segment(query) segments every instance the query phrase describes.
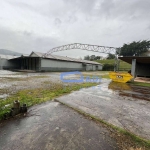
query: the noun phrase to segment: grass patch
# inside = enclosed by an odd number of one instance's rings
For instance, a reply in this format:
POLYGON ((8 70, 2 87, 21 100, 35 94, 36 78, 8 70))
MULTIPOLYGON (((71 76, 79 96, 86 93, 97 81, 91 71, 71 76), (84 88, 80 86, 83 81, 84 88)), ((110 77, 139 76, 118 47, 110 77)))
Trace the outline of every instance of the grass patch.
MULTIPOLYGON (((120 134, 116 136, 118 136, 117 138, 119 138, 119 141, 122 137, 123 141, 121 141, 121 142, 121 144, 125 144, 127 143, 126 142, 130 142, 129 143, 131 142, 131 144, 134 148, 135 146, 138 147, 144 147, 144 150, 149 150, 150 148, 150 140, 146 140, 141 138, 130 132, 121 128, 115 126, 105 121, 90 114, 86 113, 83 111, 73 107, 65 103, 61 102, 56 99, 54 100, 58 102, 59 102, 64 105, 72 109, 85 116, 86 117, 90 117, 92 120, 97 121, 105 125, 107 126, 105 127, 109 127, 113 129, 114 131, 119 133, 120 134), (126 143, 123 143, 122 142, 125 142, 126 143)), ((125 148, 124 145, 122 145, 123 147, 121 148, 125 148)), ((114 134, 116 135, 116 133, 114 134)))
POLYGON ((27 80, 27 78, 23 78, 15 77, 0 77, 1 80, 5 80, 5 79, 9 81, 22 81, 27 80))
POLYGON ((1 80, 5 79, 9 81, 26 81, 31 80, 37 78, 47 78, 50 76, 28 76, 24 77, 0 77, 1 80))
POLYGON ((9 111, 12 106, 13 101, 15 100, 19 100, 21 104, 26 103, 28 107, 37 104, 51 100, 56 97, 60 96, 64 94, 69 93, 72 91, 79 90, 79 89, 88 87, 97 85, 97 83, 88 83, 76 84, 72 84, 64 86, 63 84, 57 83, 50 83, 49 81, 50 86, 46 88, 42 88, 32 89, 28 90, 28 89, 18 91, 16 94, 10 96, 4 100, 0 100, 0 120, 1 120, 4 114, 9 111), (4 106, 8 105, 7 106, 7 107, 4 106))
POLYGON ((83 73, 84 80, 85 79, 88 77, 91 79, 94 77, 97 77, 101 79, 101 78, 105 78, 110 79, 109 75, 109 71, 101 71, 97 72, 87 73, 89 72, 85 73, 83 73))
POLYGON ((102 78, 110 79, 109 74, 105 74, 103 75, 99 76, 102 78))
POLYGON ((146 87, 150 87, 150 83, 137 82, 132 82, 128 83, 128 84, 140 86, 146 87))
MULTIPOLYGON (((121 60, 120 61, 119 69, 122 70, 130 70, 131 68, 131 64, 125 62, 121 60)), ((108 59, 104 60, 96 60, 96 62, 103 64, 107 64, 114 65, 115 61, 114 59, 108 59)))

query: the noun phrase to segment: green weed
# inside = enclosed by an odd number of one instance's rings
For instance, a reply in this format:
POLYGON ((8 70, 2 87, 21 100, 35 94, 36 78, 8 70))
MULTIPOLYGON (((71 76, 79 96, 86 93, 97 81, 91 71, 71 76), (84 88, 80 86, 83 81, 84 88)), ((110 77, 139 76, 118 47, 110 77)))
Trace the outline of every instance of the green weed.
POLYGON ((1 120, 4 114, 8 111, 9 111, 12 106, 13 101, 15 100, 19 100, 21 104, 26 103, 28 107, 32 106, 33 105, 48 101, 49 100, 51 100, 56 97, 60 96, 64 94, 69 93, 72 91, 79 90, 79 89, 92 86, 97 85, 96 83, 90 83, 74 84, 66 85, 66 86, 62 84, 56 83, 50 83, 51 86, 46 88, 45 88, 27 89, 18 91, 16 94, 10 96, 4 100, 0 100, 0 120, 1 120))

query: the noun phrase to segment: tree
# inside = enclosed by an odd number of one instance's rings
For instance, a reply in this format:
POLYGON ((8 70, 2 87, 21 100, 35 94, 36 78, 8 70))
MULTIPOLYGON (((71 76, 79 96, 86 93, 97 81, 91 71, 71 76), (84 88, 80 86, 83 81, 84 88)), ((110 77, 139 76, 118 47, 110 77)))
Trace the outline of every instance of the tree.
POLYGON ((90 60, 90 59, 89 55, 85 56, 84 55, 84 60, 90 60))
POLYGON ((90 61, 96 60, 100 60, 101 58, 101 56, 90 55, 92 56, 86 55, 88 56, 84 56, 84 60, 92 60, 90 61))
POLYGON ((96 56, 96 60, 100 60, 101 58, 101 56, 96 56))
POLYGON ((108 59, 114 59, 115 57, 115 55, 113 54, 108 54, 107 60, 108 59))
POLYGON ((124 44, 121 48, 120 55, 127 56, 139 56, 148 51, 150 47, 150 41, 144 40, 143 41, 139 41, 137 42, 133 41, 133 42, 128 44, 124 44))
POLYGON ((95 55, 91 55, 90 58, 90 60, 95 60, 95 55))

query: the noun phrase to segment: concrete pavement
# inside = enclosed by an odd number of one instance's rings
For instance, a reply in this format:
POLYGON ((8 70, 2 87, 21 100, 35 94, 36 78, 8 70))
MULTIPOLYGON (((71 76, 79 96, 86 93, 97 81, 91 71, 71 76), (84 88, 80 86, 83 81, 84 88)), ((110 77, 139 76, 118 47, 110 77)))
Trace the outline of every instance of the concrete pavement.
POLYGON ((6 121, 2 122, 0 125, 0 150, 115 150, 119 149, 117 143, 115 139, 111 137, 110 131, 102 125, 92 121, 88 119, 69 108, 57 102, 48 102, 30 108, 27 116, 6 121))
POLYGON ((110 80, 103 80, 101 84, 98 86, 85 89, 81 89, 80 91, 76 91, 68 95, 60 97, 56 99, 58 101, 66 104, 72 107, 99 118, 105 121, 118 127, 122 128, 143 138, 150 140, 150 89, 149 87, 145 87, 135 86, 127 84, 122 83, 110 82, 110 80))

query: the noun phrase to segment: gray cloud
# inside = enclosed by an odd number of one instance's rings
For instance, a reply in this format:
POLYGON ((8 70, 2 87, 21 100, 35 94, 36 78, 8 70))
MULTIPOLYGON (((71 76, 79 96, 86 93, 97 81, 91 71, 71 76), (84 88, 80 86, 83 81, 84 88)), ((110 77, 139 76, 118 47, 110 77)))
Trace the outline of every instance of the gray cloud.
MULTIPOLYGON (((102 45, 119 47, 126 43, 136 40, 149 39, 150 31, 150 10, 149 8, 150 4, 150 0, 134 0, 130 1, 114 0, 108 0, 110 1, 102 0, 73 0, 75 1, 67 0, 59 0, 56 4, 56 0, 47 0, 43 1, 39 0, 36 0, 36 2, 28 0, 2 0, 0 7, 0 44, 2 48, 28 53, 32 51, 38 51, 45 52, 54 47, 75 42, 102 45)), ((56 53, 62 55, 67 55, 76 57, 80 55, 83 56, 87 54, 93 54, 90 52, 76 50, 72 51, 67 51, 56 53)))
POLYGON ((62 22, 59 18, 55 18, 54 24, 57 26, 60 26, 62 22))
POLYGON ((31 32, 25 31, 22 33, 27 36, 31 36, 33 34, 31 32))
POLYGON ((35 51, 46 52, 50 49, 54 47, 52 46, 57 46, 57 42, 58 43, 60 42, 62 44, 64 43, 60 41, 59 40, 52 37, 48 37, 44 36, 43 37, 39 37, 35 34, 29 33, 25 31, 23 32, 16 32, 9 30, 3 28, 2 30, 0 27, 0 40, 1 38, 0 43, 1 47, 9 50, 13 50, 18 52, 22 52, 26 54, 28 54, 32 51, 35 51))

